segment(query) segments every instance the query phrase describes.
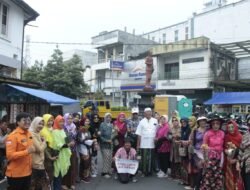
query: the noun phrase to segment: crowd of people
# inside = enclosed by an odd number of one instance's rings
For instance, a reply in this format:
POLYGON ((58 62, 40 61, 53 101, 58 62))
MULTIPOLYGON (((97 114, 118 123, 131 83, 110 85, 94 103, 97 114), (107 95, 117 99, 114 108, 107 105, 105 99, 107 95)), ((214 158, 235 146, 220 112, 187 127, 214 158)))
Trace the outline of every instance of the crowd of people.
MULTIPOLYGON (((185 189, 206 190, 250 190, 250 133, 241 134, 238 128, 238 124, 232 119, 225 121, 215 113, 209 117, 202 116, 198 117, 180 118, 177 111, 173 111, 171 117, 152 112, 151 108, 145 108, 144 113, 144 118, 140 119, 138 109, 132 109, 131 118, 126 118, 125 113, 120 113, 116 120, 112 121, 111 113, 106 113, 102 121, 96 113, 83 116, 78 113, 68 113, 63 116, 54 116, 47 114, 33 118, 27 113, 19 113, 16 118, 16 128, 9 128, 7 115, 0 120, 0 178, 7 177, 8 190, 44 190, 51 189, 58 190, 75 189, 78 182, 90 183, 92 179, 100 175, 107 179, 113 177, 124 183, 137 182, 139 176, 143 177, 152 176, 155 172, 158 178, 170 178, 179 182, 185 189), (134 175, 118 173, 115 163, 115 159, 139 160, 138 172, 134 175), (102 164, 102 171, 98 174, 98 164, 102 164), (102 155, 102 163, 98 161, 98 154, 102 155)), ((246 122, 250 128, 250 117, 246 122)))

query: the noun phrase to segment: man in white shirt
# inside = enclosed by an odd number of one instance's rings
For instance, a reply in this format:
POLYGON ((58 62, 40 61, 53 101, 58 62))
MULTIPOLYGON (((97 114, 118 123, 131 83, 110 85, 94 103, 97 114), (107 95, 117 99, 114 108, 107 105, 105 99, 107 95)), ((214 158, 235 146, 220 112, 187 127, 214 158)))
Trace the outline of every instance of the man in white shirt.
POLYGON ((158 121, 154 118, 152 116, 152 112, 151 108, 146 108, 144 111, 145 117, 140 122, 138 126, 136 131, 136 135, 138 135, 137 146, 137 151, 139 151, 142 158, 141 163, 141 169, 143 173, 143 174, 147 176, 152 174, 153 165, 154 161, 153 162, 155 144, 154 141, 156 134, 158 126, 158 121))

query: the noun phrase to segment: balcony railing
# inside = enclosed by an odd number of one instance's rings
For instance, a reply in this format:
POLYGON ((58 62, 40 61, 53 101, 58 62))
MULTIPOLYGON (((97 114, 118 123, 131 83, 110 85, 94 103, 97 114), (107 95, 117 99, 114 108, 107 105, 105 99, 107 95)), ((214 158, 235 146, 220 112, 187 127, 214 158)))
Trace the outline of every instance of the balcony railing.
POLYGON ((118 55, 114 57, 113 56, 107 59, 98 59, 98 63, 105 63, 111 61, 111 60, 116 61, 124 61, 124 56, 122 55, 118 55))

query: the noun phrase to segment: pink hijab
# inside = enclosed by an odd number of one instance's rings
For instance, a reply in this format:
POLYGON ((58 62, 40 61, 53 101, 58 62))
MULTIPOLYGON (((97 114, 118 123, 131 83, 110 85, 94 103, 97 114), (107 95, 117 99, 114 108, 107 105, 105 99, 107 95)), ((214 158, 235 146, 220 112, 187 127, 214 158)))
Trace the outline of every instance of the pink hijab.
POLYGON ((120 118, 123 117, 125 118, 125 114, 124 113, 120 113, 117 118, 115 122, 114 121, 114 125, 118 127, 119 129, 119 133, 124 134, 125 135, 127 130, 126 129, 126 124, 124 120, 124 122, 120 122, 120 118))

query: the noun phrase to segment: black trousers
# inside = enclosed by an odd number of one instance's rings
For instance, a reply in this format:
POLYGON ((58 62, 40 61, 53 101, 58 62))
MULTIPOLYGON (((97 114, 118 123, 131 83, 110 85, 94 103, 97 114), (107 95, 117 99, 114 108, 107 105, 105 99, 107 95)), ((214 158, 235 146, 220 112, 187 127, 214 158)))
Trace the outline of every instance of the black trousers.
POLYGON ((7 177, 8 185, 8 186, 7 190, 28 190, 30 189, 31 181, 31 176, 25 176, 27 177, 23 177, 17 178, 7 177))
POLYGON ((158 153, 158 157, 161 171, 163 171, 165 174, 170 166, 170 154, 169 152, 167 153, 158 153))

